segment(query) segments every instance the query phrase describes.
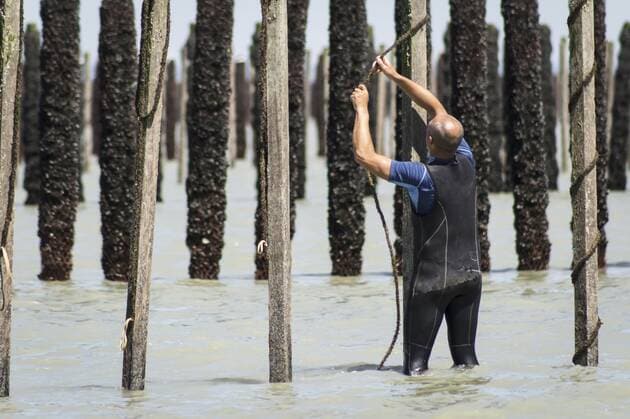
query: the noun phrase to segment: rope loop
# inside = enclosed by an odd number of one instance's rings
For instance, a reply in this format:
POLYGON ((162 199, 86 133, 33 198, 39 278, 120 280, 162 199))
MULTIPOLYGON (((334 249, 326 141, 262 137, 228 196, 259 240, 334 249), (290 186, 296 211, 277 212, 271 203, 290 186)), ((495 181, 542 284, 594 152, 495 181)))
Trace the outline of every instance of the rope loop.
POLYGON ((124 323, 121 337, 120 342, 120 350, 123 351, 126 349, 128 341, 127 336, 127 332, 129 324, 133 321, 133 318, 127 318, 124 323))
POLYGON ((5 247, 4 246, 0 248, 2 255, 3 266, 0 266, 0 293, 2 298, 2 302, 0 306, 0 311, 4 311, 6 304, 5 305, 6 299, 4 283, 5 273, 9 280, 13 279, 12 278, 12 271, 10 261, 5 247))
POLYGON ((584 345, 577 350, 572 359, 572 361, 575 365, 580 358, 585 355, 587 351, 591 348, 598 337, 599 331, 603 323, 598 316, 598 321, 592 334, 584 345))
POLYGON ((257 253, 258 255, 262 255, 267 247, 268 247, 268 242, 267 244, 266 240, 261 240, 257 245, 257 253))

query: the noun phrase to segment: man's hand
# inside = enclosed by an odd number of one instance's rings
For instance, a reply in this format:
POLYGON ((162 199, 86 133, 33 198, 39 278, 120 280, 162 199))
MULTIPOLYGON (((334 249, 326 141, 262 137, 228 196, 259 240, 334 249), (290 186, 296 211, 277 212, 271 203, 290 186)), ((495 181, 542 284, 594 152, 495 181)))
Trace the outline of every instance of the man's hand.
POLYGON ((392 80, 398 76, 396 69, 390 64, 386 57, 378 56, 373 64, 373 68, 375 68, 377 73, 381 72, 387 77, 392 80))
POLYGON ((352 101, 355 111, 368 111, 369 95, 368 90, 364 84, 360 84, 357 88, 355 88, 351 96, 352 101))

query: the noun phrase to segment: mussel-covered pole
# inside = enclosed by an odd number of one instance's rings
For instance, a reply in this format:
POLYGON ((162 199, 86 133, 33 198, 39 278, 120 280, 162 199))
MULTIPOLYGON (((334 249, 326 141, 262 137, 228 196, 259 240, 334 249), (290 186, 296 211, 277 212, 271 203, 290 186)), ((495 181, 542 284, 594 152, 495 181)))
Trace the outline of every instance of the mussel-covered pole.
POLYGON ((81 98, 81 85, 79 9, 79 0, 41 0, 41 16, 43 27, 43 43, 40 56, 41 62, 40 137, 41 199, 39 207, 39 229, 41 260, 42 269, 39 278, 43 280, 69 280, 72 268, 72 249, 74 242, 74 226, 79 198, 79 150, 80 126, 82 117, 81 98))
POLYGON ((167 71, 166 94, 166 156, 169 161, 175 159, 176 151, 176 144, 175 137, 177 124, 179 121, 179 91, 176 76, 176 64, 174 60, 171 60, 168 64, 167 71))
POLYGON ((250 98, 250 86, 246 71, 246 62, 237 62, 235 65, 235 84, 236 106, 236 159, 244 159, 246 154, 246 128, 249 121, 249 115, 251 103, 250 98))
POLYGON ((269 201, 266 209, 269 226, 266 239, 268 244, 266 248, 269 262, 269 382, 290 382, 292 378, 292 366, 290 312, 291 243, 289 227, 290 215, 290 189, 289 90, 289 64, 287 46, 287 2, 283 0, 262 0, 261 69, 261 83, 263 88, 262 103, 263 116, 261 128, 266 134, 268 155, 266 173, 269 201))
POLYGON ((319 56, 316 71, 315 79, 312 86, 311 103, 311 112, 316 124, 318 136, 318 147, 317 156, 326 156, 326 126, 328 107, 327 108, 328 88, 328 69, 329 59, 328 50, 324 50, 319 56))
POLYGON ((452 90, 451 63, 450 54, 451 47, 450 28, 450 23, 449 23, 443 37, 444 43, 444 52, 439 56, 437 66, 436 82, 437 86, 436 86, 438 97, 440 101, 448 111, 450 111, 452 90))
POLYGON ((544 137, 546 161, 546 171, 548 179, 548 190, 558 190, 558 174, 559 170, 556 155, 556 90, 554 84, 554 79, 551 61, 552 50, 551 35, 551 29, 546 25, 540 25, 542 61, 541 62, 541 75, 543 102, 544 130, 544 137))
MULTIPOLYGON (((255 244, 257 249, 260 243, 267 240, 268 221, 267 216, 267 198, 268 194, 266 168, 267 164, 267 134, 263 126, 262 102, 264 89, 262 75, 263 70, 261 61, 262 57, 261 37, 262 25, 257 22, 252 39, 252 43, 250 47, 250 58, 254 72, 254 99, 252 109, 252 125, 254 137, 254 160, 257 170, 257 206, 255 214, 255 244)), ((255 280, 267 280, 269 276, 269 263, 267 254, 262 247, 255 254, 255 280)))
POLYGON ((24 179, 23 184, 27 194, 25 205, 38 205, 40 200, 40 149, 39 145, 40 137, 38 118, 39 114, 40 82, 40 33, 34 23, 29 23, 24 34, 24 57, 22 110, 21 131, 21 140, 23 147, 25 162, 24 179))
POLYGON ((20 119, 21 76, 20 71, 22 51, 22 0, 0 0, 0 55, 2 59, 2 71, 0 77, 0 264, 1 286, 0 323, 0 397, 9 397, 10 383, 10 345, 12 294, 13 219, 14 215, 14 203, 16 184, 16 173, 18 168, 20 119))
POLYGON ((106 280, 114 281, 128 281, 131 230, 132 226, 134 190, 135 160, 139 125, 134 104, 138 71, 134 6, 132 0, 103 0, 100 9, 101 26, 99 44, 99 60, 101 68, 99 81, 100 101, 101 148, 99 156, 100 168, 100 195, 102 246, 101 263, 106 280))
POLYGON ((328 191, 328 225, 331 261, 333 275, 347 276, 360 275, 362 265, 362 250, 365 234, 364 230, 365 210, 363 203, 366 176, 364 170, 355 162, 351 140, 354 116, 350 96, 352 89, 360 83, 368 68, 368 34, 365 4, 363 0, 330 0, 330 77, 327 137, 328 191))
POLYGON ((562 37, 560 41, 559 52, 558 93, 558 117, 560 125, 560 170, 564 173, 568 172, 569 148, 570 137, 569 132, 569 124, 570 126, 568 105, 569 99, 569 80, 568 69, 567 46, 567 37, 562 37))
POLYGON ((220 271, 219 263, 222 255, 226 205, 225 187, 227 174, 226 156, 229 132, 230 82, 231 50, 233 21, 233 0, 200 0, 197 4, 197 17, 191 93, 188 126, 189 151, 188 174, 186 185, 188 200, 188 222, 186 242, 191 252, 189 271, 190 278, 209 279, 217 279, 220 271))
POLYGON ((450 30, 451 38, 450 56, 452 79, 452 88, 451 113, 460 120, 465 128, 465 136, 472 148, 476 164, 478 233, 481 253, 479 263, 482 271, 489 271, 490 265, 488 230, 490 207, 488 180, 490 176, 491 164, 489 145, 489 126, 487 108, 487 47, 486 43, 485 0, 450 0, 451 20, 450 30))
POLYGON ((493 25, 487 25, 486 33, 487 47, 487 71, 488 87, 487 92, 488 114, 489 125, 488 130, 491 165, 488 181, 488 187, 490 192, 501 192, 505 189, 503 177, 504 166, 501 152, 504 146, 503 102, 502 87, 502 79, 499 73, 499 63, 498 48, 499 36, 498 29, 493 25))
POLYGON ((598 265, 601 269, 606 266, 606 252, 608 243, 605 228, 609 218, 607 199, 608 193, 608 176, 607 172, 608 160, 608 86, 606 23, 606 1, 594 1, 594 42, 595 64, 595 101, 596 123, 597 175, 597 223, 600 237, 598 252, 598 265))
POLYGON ((570 43, 570 103, 572 174, 572 185, 571 189, 573 212, 572 228, 573 232, 573 274, 575 314, 575 354, 573 358, 574 364, 586 366, 596 366, 598 362, 598 331, 601 324, 598 317, 597 292, 598 270, 597 261, 598 235, 597 224, 596 127, 596 105, 595 101, 596 87, 595 79, 594 6, 593 1, 569 0, 570 15, 569 19, 570 43))
POLYGON ((305 141, 305 126, 304 81, 306 29, 309 0, 287 0, 288 14, 288 23, 289 95, 289 101, 290 117, 289 121, 291 149, 291 184, 292 196, 291 211, 292 215, 291 228, 291 238, 295 230, 295 199, 301 199, 305 197, 306 164, 305 141))
POLYGON ((136 102, 136 112, 140 125, 137 145, 135 179, 130 256, 130 267, 125 324, 126 344, 124 348, 122 386, 128 390, 144 390, 146 360, 147 334, 150 278, 151 272, 157 178, 158 150, 160 142, 161 115, 163 104, 161 100, 166 67, 170 26, 170 0, 144 0, 142 7, 142 26, 139 69, 136 102))
POLYGON ((550 252, 550 244, 547 233, 548 225, 546 210, 548 203, 545 150, 541 82, 541 52, 538 7, 538 0, 502 0, 502 12, 505 24, 505 73, 506 137, 513 157, 511 170, 514 198, 513 208, 515 216, 516 246, 519 261, 518 270, 544 270, 548 267, 550 252))
POLYGON ((611 190, 625 190, 627 181, 626 176, 626 164, 628 153, 628 143, 630 139, 630 23, 626 23, 624 26, 620 35, 620 46, 617 69, 615 74, 614 95, 612 114, 612 128, 610 144, 609 175, 608 185, 611 190))

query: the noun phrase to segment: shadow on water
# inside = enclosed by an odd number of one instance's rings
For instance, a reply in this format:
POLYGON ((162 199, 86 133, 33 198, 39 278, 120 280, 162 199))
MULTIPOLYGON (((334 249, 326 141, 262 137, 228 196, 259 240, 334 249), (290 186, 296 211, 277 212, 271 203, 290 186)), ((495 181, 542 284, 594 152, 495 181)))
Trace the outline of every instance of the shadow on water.
POLYGON ((336 372, 348 373, 363 372, 395 372, 403 374, 403 370, 402 366, 385 366, 380 370, 378 370, 378 364, 370 363, 353 363, 351 364, 346 364, 312 368, 308 368, 301 370, 308 375, 324 375, 336 372))

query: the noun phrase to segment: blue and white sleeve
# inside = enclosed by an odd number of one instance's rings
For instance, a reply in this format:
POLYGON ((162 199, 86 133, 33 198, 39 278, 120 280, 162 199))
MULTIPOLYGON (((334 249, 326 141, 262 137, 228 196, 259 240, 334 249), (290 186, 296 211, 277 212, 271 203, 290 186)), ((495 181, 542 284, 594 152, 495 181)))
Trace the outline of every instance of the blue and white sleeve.
POLYGON ((472 150, 470 146, 464 138, 462 138, 461 142, 457 149, 456 154, 461 155, 465 157, 475 166, 475 161, 474 156, 472 150))

